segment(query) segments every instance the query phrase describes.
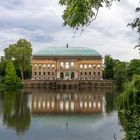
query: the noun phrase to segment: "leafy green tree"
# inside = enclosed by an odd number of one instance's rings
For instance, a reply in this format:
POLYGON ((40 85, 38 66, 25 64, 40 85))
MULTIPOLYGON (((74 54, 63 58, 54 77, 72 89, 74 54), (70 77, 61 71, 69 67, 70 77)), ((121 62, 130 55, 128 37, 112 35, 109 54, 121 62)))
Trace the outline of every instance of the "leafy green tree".
POLYGON ((0 76, 3 77, 4 77, 5 74, 6 62, 5 58, 2 56, 1 55, 0 66, 0 76))
POLYGON ((63 16, 62 16, 64 21, 64 25, 67 25, 77 30, 80 28, 84 29, 85 28, 93 21, 95 20, 98 14, 99 8, 103 7, 103 5, 107 5, 105 6, 110 7, 112 5, 112 1, 114 0, 59 0, 59 2, 61 5, 66 7, 66 9, 64 11, 63 16))
POLYGON ((32 52, 31 43, 25 40, 26 39, 21 39, 15 44, 9 45, 9 47, 4 50, 5 56, 6 59, 10 59, 13 60, 14 63, 17 69, 19 69, 21 76, 22 79, 24 79, 24 71, 29 70, 29 68, 31 65, 31 60, 32 52))
POLYGON ((135 59, 131 60, 131 61, 128 66, 127 73, 129 79, 131 80, 133 75, 135 74, 140 75, 140 59, 135 59))
POLYGON ((140 105, 140 75, 134 75, 131 82, 129 81, 126 85, 124 89, 124 92, 118 97, 117 102, 117 106, 119 110, 119 117, 122 125, 126 133, 125 140, 139 140, 140 138, 140 105))
POLYGON ((111 56, 107 55, 106 54, 104 61, 104 66, 105 66, 104 70, 103 75, 105 79, 113 79, 113 72, 114 62, 111 56))
POLYGON ((127 79, 127 75, 126 64, 122 62, 118 62, 120 63, 116 63, 113 69, 114 77, 115 82, 118 88, 121 89, 123 88, 123 84, 125 83, 127 79))
MULTIPOLYGON (((128 24, 128 26, 131 26, 133 28, 131 29, 136 29, 139 35, 140 35, 140 14, 139 16, 140 12, 140 7, 137 7, 135 11, 138 13, 138 17, 135 18, 133 22, 128 24)), ((135 46, 135 48, 139 48, 140 51, 140 42, 138 42, 138 45, 135 46)), ((139 40, 140 41, 140 37, 139 40)))
POLYGON ((6 65, 5 74, 5 79, 4 77, 5 81, 5 84, 10 85, 16 85, 16 84, 18 80, 14 66, 12 61, 10 60, 8 60, 6 65))

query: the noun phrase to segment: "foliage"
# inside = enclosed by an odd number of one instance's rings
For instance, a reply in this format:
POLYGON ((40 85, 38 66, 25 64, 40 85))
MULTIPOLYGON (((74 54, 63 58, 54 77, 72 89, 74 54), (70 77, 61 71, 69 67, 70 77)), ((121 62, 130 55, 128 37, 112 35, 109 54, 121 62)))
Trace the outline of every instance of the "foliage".
POLYGON ((20 39, 16 44, 9 45, 9 47, 4 50, 5 56, 6 59, 10 59, 13 60, 13 61, 17 70, 18 68, 21 74, 21 78, 24 79, 24 71, 28 70, 31 64, 32 49, 31 46, 30 42, 29 42, 24 39, 20 39))
MULTIPOLYGON (((139 35, 140 36, 140 20, 139 16, 140 12, 140 7, 137 7, 135 11, 138 13, 138 17, 135 18, 133 22, 128 24, 128 26, 131 26, 133 28, 131 29, 136 29, 139 35)), ((139 40, 138 45, 135 46, 135 48, 139 48, 140 51, 140 38, 139 36, 139 40)))
POLYGON ((121 62, 117 63, 116 63, 113 69, 114 77, 115 82, 118 88, 121 89, 122 89, 123 84, 126 82, 127 78, 127 74, 126 67, 125 63, 121 62))
POLYGON ((117 105, 119 110, 123 110, 121 109, 125 110, 130 111, 131 109, 132 108, 136 110, 136 108, 137 110, 136 105, 140 105, 140 75, 134 75, 132 79, 133 80, 129 82, 125 85, 124 92, 119 96, 118 100, 118 104, 117 105))
POLYGON ((107 55, 105 57, 104 64, 105 68, 103 73, 104 77, 104 79, 113 79, 113 72, 114 62, 111 56, 107 55))
POLYGON ((11 60, 8 60, 6 65, 5 74, 4 83, 7 85, 16 85, 18 81, 18 80, 14 66, 11 60))
POLYGON ((4 57, 2 56, 1 55, 0 66, 0 76, 4 76, 5 74, 6 61, 4 57))
POLYGON ((140 138, 140 130, 139 132, 140 128, 140 115, 139 115, 140 113, 136 113, 136 112, 132 114, 131 112, 127 112, 123 113, 119 112, 119 116, 121 123, 121 124, 123 127, 126 133, 125 134, 125 139, 123 140, 139 140, 140 138))
POLYGON ((110 7, 112 5, 112 1, 114 0, 59 0, 59 2, 61 5, 66 7, 66 8, 63 13, 63 17, 62 15, 64 21, 64 25, 67 25, 77 30, 80 28, 84 29, 82 28, 86 27, 85 28, 94 20, 95 20, 98 14, 99 7, 100 8, 104 6, 102 5, 107 5, 105 6, 110 7))
POLYGON ((135 74, 140 75, 140 59, 135 59, 131 60, 131 62, 129 64, 127 71, 128 79, 130 79, 131 81, 133 74, 135 74))
POLYGON ((121 122, 122 126, 123 126, 126 133, 126 140, 139 140, 140 138, 140 106, 140 75, 134 75, 132 79, 132 81, 127 83, 124 89, 124 93, 123 93, 118 97, 117 102, 117 106, 121 115, 119 115, 121 122))

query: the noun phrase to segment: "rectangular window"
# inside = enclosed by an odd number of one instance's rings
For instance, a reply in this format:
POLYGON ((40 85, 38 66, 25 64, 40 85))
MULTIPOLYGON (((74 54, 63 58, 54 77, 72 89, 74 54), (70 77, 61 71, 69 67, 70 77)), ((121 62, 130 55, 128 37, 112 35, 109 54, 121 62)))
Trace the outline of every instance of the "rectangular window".
POLYGON ((74 66, 74 62, 71 62, 71 66, 74 66))
POLYGON ((45 71, 44 74, 45 75, 46 75, 45 71))
POLYGON ((66 69, 70 68, 69 67, 69 62, 66 62, 66 69))
POLYGON ((37 64, 35 64, 34 67, 35 71, 37 68, 37 64))
POLYGON ((83 67, 82 63, 80 66, 81 70, 83 67))
POLYGON ((39 72, 39 75, 41 75, 41 72, 39 72))
POLYGON ((49 67, 47 68, 50 68, 50 64, 46 65, 49 67))
POLYGON ((36 75, 36 72, 33 74, 36 75))
POLYGON ((50 75, 50 72, 48 72, 48 75, 50 75))
POLYGON ((98 69, 100 69, 100 64, 97 65, 98 69))
POLYGON ((89 68, 91 68, 91 64, 89 64, 89 68))

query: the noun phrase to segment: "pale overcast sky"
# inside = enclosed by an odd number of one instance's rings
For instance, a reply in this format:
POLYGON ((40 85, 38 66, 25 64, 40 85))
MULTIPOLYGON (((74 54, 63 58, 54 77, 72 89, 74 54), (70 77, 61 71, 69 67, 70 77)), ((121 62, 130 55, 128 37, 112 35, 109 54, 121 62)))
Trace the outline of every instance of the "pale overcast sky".
POLYGON ((103 55, 108 54, 117 59, 128 61, 135 58, 140 58, 138 51, 133 49, 136 44, 137 44, 138 40, 138 34, 129 27, 127 27, 127 24, 133 21, 136 16, 135 9, 138 6, 139 0, 121 0, 121 2, 114 1, 111 8, 100 8, 99 14, 97 18, 86 30, 81 36, 77 33, 73 39, 73 34, 72 30, 68 27, 63 27, 62 24, 63 24, 62 15, 64 7, 61 7, 58 3, 59 0, 0 0, 0 53, 2 54, 4 48, 10 44, 15 43, 18 39, 22 38, 26 39, 32 43, 33 50, 34 52, 42 48, 47 47, 53 47, 53 46, 57 47, 62 46, 60 47, 65 47, 68 42, 69 47, 87 47, 95 49, 103 55))

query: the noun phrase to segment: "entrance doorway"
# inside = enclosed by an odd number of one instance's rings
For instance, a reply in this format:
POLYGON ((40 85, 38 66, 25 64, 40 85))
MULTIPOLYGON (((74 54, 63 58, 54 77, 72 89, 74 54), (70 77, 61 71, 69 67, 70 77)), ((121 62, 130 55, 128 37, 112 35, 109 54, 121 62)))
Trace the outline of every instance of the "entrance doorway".
POLYGON ((62 71, 60 74, 60 79, 64 79, 64 73, 62 71))
POLYGON ((73 71, 71 74, 71 79, 74 79, 75 76, 73 71))

